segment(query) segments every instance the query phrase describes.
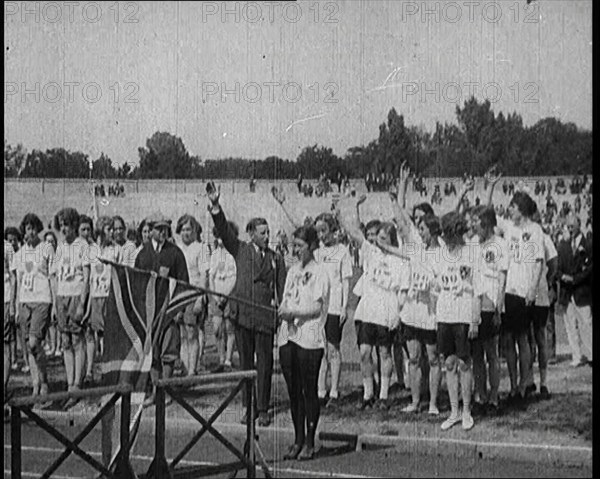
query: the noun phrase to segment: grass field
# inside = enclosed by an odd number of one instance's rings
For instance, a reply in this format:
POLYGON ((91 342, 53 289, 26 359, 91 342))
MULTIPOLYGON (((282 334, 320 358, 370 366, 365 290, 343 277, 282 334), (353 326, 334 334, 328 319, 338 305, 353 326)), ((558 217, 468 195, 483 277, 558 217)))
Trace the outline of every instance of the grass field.
MULTIPOLYGON (((109 197, 109 204, 98 203, 100 215, 121 215, 129 225, 135 225, 152 212, 159 210, 175 222, 184 213, 194 214, 200 222, 205 232, 212 228, 212 221, 206 209, 208 202, 205 196, 205 183, 196 181, 141 181, 136 188, 135 182, 124 182, 126 189, 126 198, 109 197)), ((279 183, 259 181, 255 193, 250 193, 247 181, 215 182, 221 186, 221 202, 228 218, 236 222, 242 232, 249 218, 256 216, 264 216, 270 224, 272 241, 277 231, 283 229, 290 232, 291 226, 270 193, 272 185, 283 186, 290 209, 299 221, 307 216, 316 217, 319 213, 330 210, 332 195, 324 198, 306 198, 298 193, 294 182, 287 181, 279 183)), ((47 226, 57 211, 64 207, 75 207, 80 213, 91 214, 92 201, 88 184, 81 181, 48 180, 44 181, 18 181, 4 180, 4 226, 17 226, 26 213, 35 212, 47 226)), ((388 219, 392 217, 392 210, 387 193, 370 193, 366 202, 361 208, 361 219, 366 220, 375 218, 388 219)), ((422 201, 430 201, 434 183, 439 183, 442 188, 447 179, 429 179, 427 183, 429 196, 423 197, 409 189, 407 202, 409 206, 422 201)), ((477 179, 474 191, 468 195, 472 205, 478 196, 482 203, 486 201, 488 192, 483 190, 483 179, 477 179)), ((435 207, 436 213, 443 214, 456 206, 456 196, 443 197, 441 205, 435 207)), ((510 197, 503 195, 500 182, 494 192, 494 203, 507 206, 510 197)), ((573 202, 575 196, 568 194, 555 197, 559 209, 563 201, 573 202)), ((363 180, 353 181, 358 196, 366 190, 363 180)), ((537 178, 523 179, 532 191, 537 178)), ((535 198, 541 210, 545 209, 545 201, 541 196, 535 198)), ((585 222, 588 212, 583 212, 585 222)))

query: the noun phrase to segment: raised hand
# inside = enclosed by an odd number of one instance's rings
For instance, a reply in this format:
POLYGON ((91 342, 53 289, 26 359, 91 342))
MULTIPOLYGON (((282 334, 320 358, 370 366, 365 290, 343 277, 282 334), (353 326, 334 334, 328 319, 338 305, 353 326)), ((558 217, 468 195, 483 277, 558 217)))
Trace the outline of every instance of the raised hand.
POLYGON ((213 206, 215 206, 219 203, 220 193, 220 185, 217 190, 213 181, 209 181, 208 183, 207 181, 206 189, 207 195, 213 206))
POLYGON ((410 168, 407 164, 407 160, 404 160, 401 165, 400 172, 400 181, 403 182, 407 181, 411 174, 410 168))
POLYGON ((282 190, 278 189, 275 185, 271 188, 271 192, 276 201, 280 204, 283 204, 285 200, 285 195, 282 190))
POLYGON ((492 165, 486 172, 483 177, 487 180, 490 185, 494 185, 499 181, 502 176, 502 173, 496 171, 497 165, 492 165))

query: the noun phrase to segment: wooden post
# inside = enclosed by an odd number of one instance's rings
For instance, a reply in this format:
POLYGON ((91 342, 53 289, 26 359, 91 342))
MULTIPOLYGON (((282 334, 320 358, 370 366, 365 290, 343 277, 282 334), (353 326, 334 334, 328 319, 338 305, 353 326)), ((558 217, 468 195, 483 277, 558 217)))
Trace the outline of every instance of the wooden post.
POLYGON ((130 433, 131 403, 131 393, 126 393, 121 396, 121 409, 120 432, 120 452, 117 460, 115 472, 115 477, 126 479, 134 479, 136 476, 132 468, 129 460, 130 448, 130 433))
POLYGON ((251 379, 247 379, 246 382, 247 415, 247 434, 248 456, 249 466, 247 469, 247 477, 252 478, 256 477, 255 456, 254 445, 255 447, 255 432, 254 428, 255 424, 254 417, 254 381, 251 379))
POLYGON ((163 386, 157 386, 155 400, 156 413, 155 426, 155 452, 153 461, 145 478, 161 479, 165 478, 169 479, 173 479, 173 475, 168 466, 165 455, 165 441, 166 437, 165 418, 166 413, 165 402, 165 390, 163 386))
POLYGON ((12 406, 11 409, 11 479, 21 479, 21 413, 19 407, 12 406))

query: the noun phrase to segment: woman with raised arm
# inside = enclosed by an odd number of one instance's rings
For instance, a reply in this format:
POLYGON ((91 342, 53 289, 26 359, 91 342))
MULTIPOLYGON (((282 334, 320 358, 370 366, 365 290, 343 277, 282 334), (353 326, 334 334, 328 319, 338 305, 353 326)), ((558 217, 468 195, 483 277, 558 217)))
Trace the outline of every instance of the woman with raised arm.
MULTIPOLYGON (((367 241, 360 227, 357 216, 347 208, 343 208, 340 215, 342 226, 360 246, 363 260, 362 294, 354 316, 357 327, 357 333, 361 359, 361 370, 363 379, 364 393, 358 408, 363 409, 375 405, 373 377, 373 367, 371 354, 374 347, 379 347, 381 358, 381 382, 377 407, 383 409, 389 409, 388 392, 392 369, 391 347, 393 338, 392 331, 400 325, 400 311, 404 302, 409 285, 410 269, 407 263, 392 255, 385 252, 379 247, 367 241)), ((377 233, 377 243, 398 247, 396 228, 393 223, 381 223, 377 233)), ((345 206, 346 201, 339 202, 345 206)))

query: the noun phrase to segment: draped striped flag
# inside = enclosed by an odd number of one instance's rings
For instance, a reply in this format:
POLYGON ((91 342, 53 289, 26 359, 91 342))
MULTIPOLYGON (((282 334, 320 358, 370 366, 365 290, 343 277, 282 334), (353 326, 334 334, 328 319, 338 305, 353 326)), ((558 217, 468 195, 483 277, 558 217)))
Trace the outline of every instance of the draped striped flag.
POLYGON ((145 388, 148 383, 154 348, 159 348, 167 328, 177 313, 194 302, 203 295, 202 291, 183 282, 170 278, 160 277, 153 273, 132 268, 101 259, 111 266, 111 286, 107 303, 104 330, 104 348, 102 360, 103 385, 108 386, 124 383, 133 385, 132 404, 143 402, 145 388))

